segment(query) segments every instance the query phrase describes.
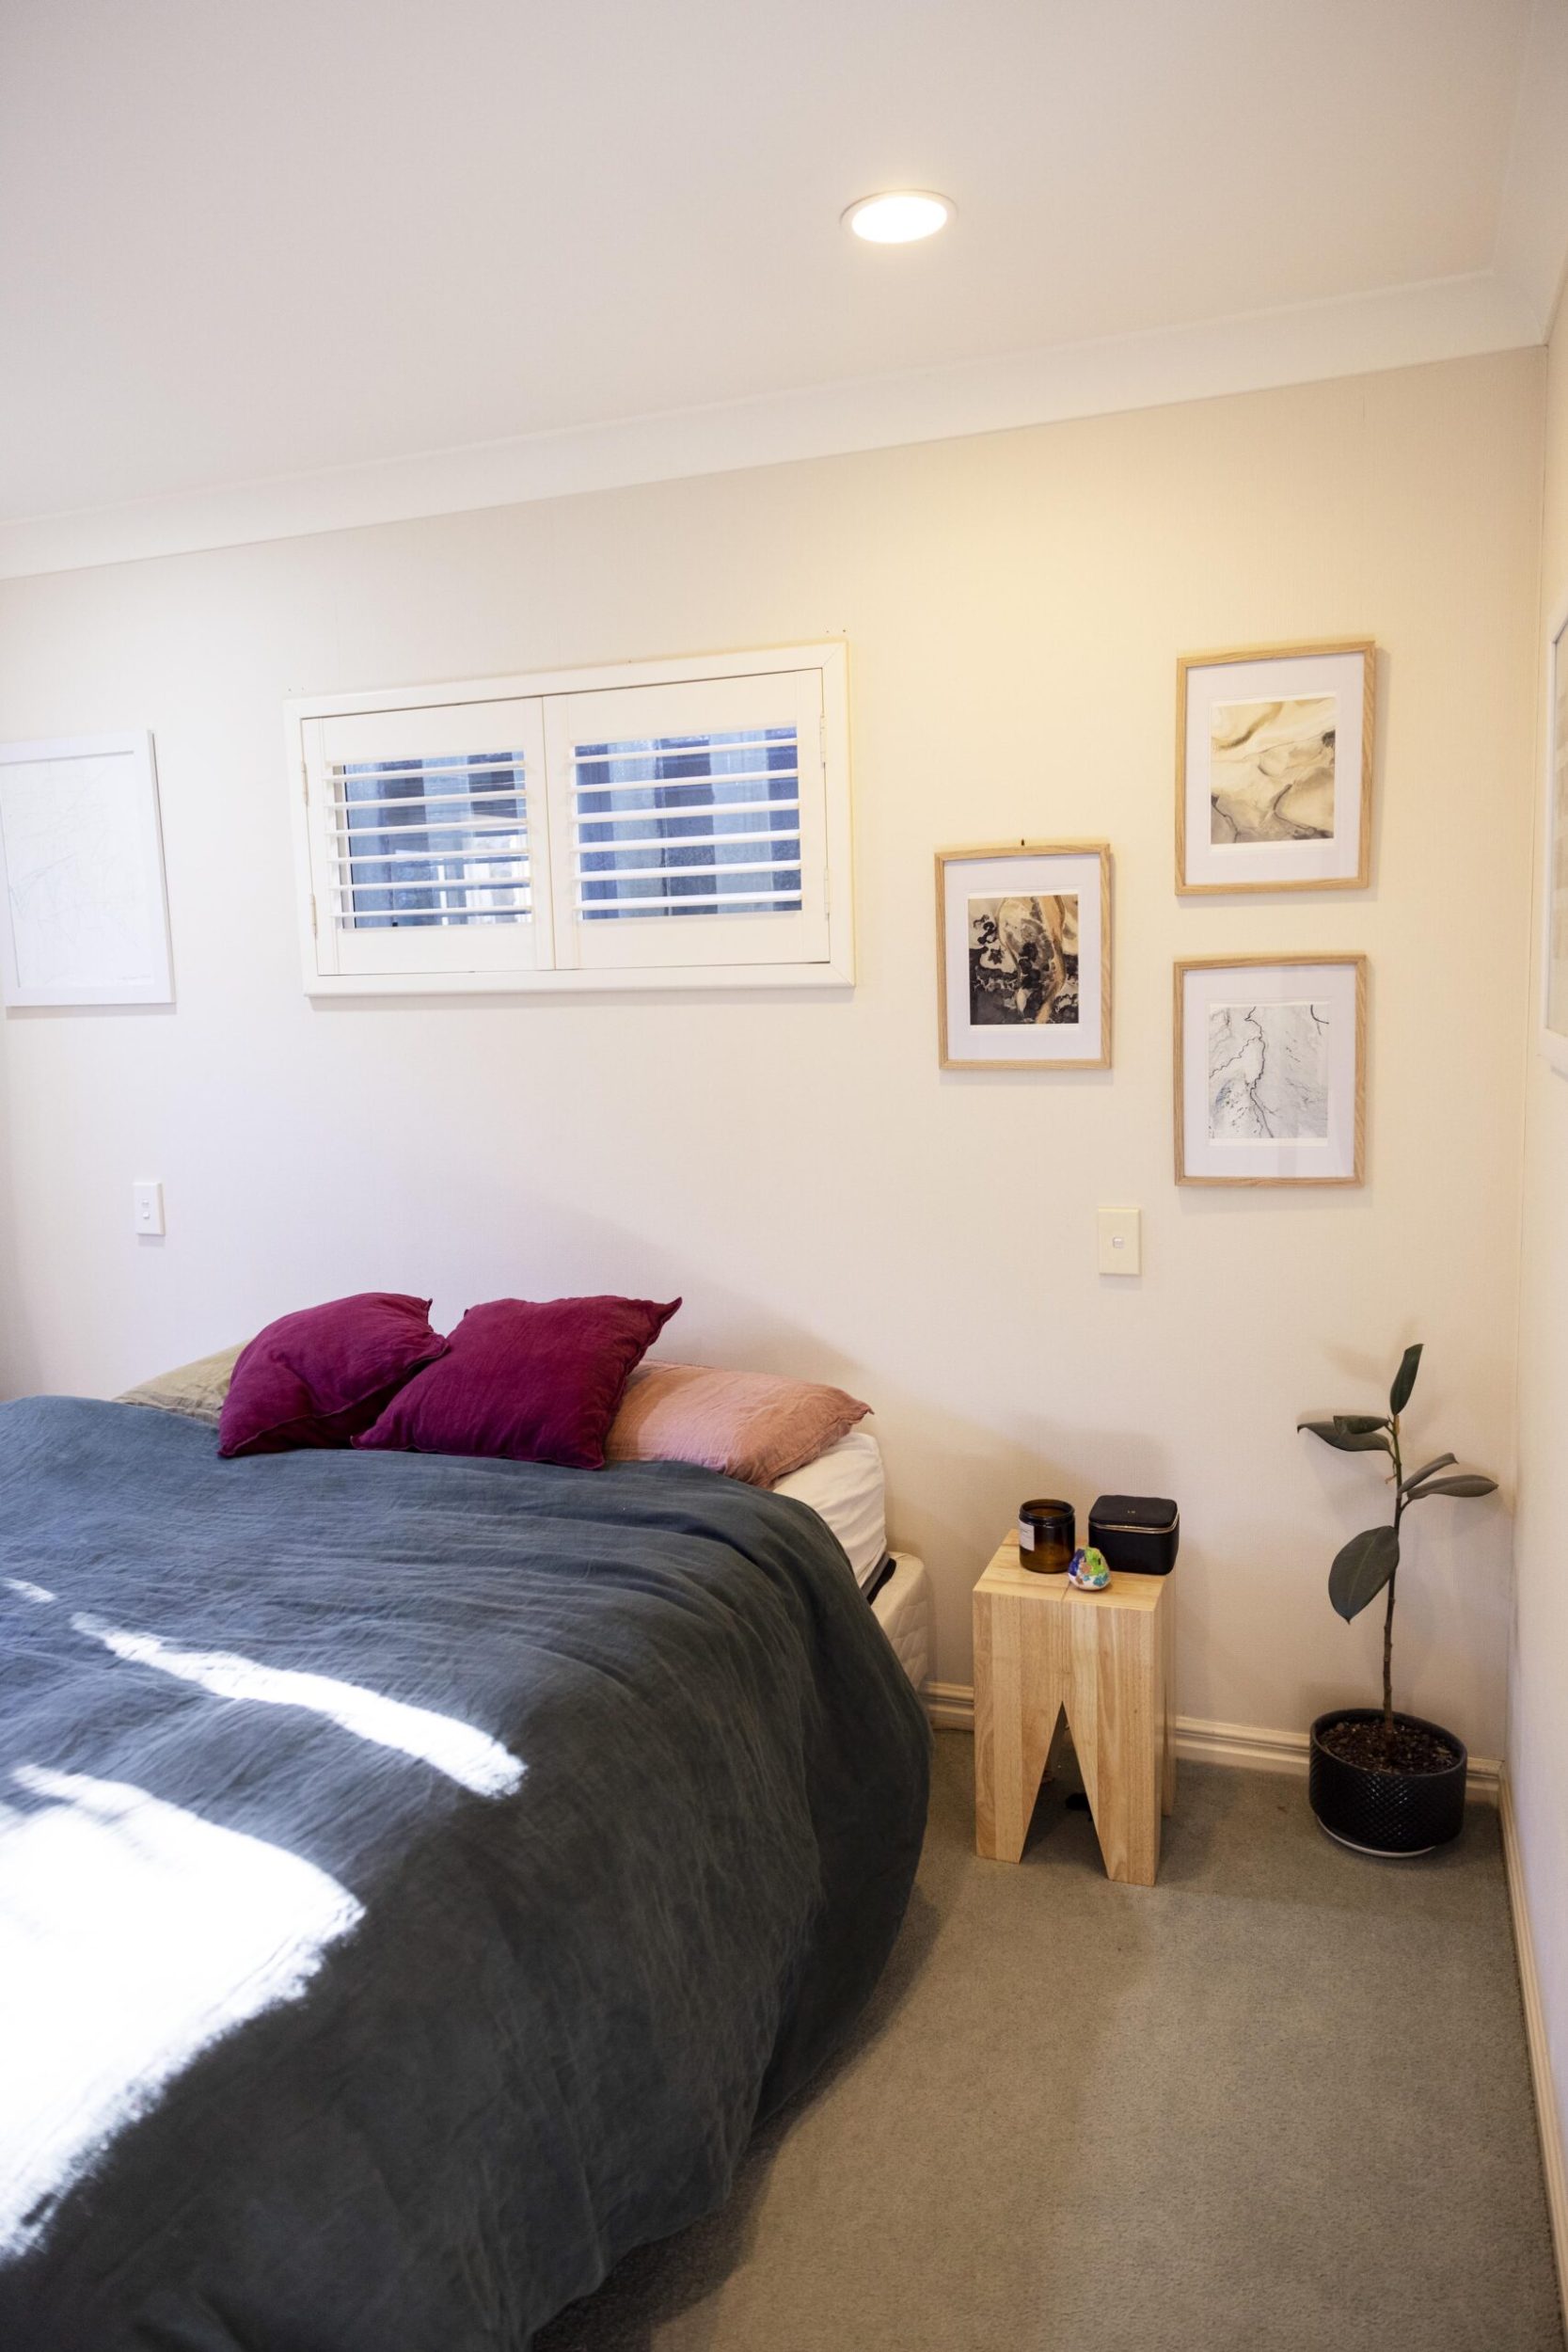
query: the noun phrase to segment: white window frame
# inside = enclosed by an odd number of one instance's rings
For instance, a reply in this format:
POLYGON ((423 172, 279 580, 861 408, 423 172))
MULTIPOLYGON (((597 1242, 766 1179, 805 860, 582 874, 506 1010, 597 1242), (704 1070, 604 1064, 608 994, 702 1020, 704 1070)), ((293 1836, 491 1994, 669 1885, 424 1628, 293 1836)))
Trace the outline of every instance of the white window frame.
MULTIPOLYGON (((854 981, 852 855, 846 647, 836 643, 528 674, 487 679, 292 698, 286 705, 287 754, 293 818, 305 988, 310 997, 497 993, 602 993, 846 987, 854 981), (704 682, 806 672, 818 674, 820 692, 822 954, 764 962, 703 961, 674 965, 669 960, 672 930, 688 935, 692 951, 703 950, 709 921, 648 926, 654 955, 647 963, 572 964, 558 915, 554 927, 563 961, 556 962, 546 909, 562 907, 573 852, 564 815, 571 802, 571 780, 561 772, 559 715, 563 697, 657 685, 700 687, 704 682), (324 849, 331 812, 319 751, 323 721, 463 706, 530 703, 540 716, 531 724, 528 822, 534 914, 528 957, 499 961, 505 941, 520 942, 512 928, 461 925, 406 934, 422 945, 386 971, 341 970, 328 915, 324 849), (537 775, 531 766, 536 742, 550 743, 548 772, 537 775), (429 959, 438 939, 443 961, 432 969, 429 959)), ((721 950, 726 924, 710 941, 721 950)))

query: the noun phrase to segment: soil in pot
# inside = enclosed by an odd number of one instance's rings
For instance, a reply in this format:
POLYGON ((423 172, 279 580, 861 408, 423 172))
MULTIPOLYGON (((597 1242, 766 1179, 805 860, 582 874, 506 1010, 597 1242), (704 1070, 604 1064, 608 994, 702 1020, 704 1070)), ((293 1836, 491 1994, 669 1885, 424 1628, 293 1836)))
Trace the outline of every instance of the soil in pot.
POLYGON ((1397 1718, 1390 1729, 1382 1719, 1340 1721, 1326 1727, 1319 1736, 1321 1747, 1343 1761, 1367 1771, 1422 1774, 1449 1772, 1459 1758, 1458 1747, 1422 1725, 1397 1718))

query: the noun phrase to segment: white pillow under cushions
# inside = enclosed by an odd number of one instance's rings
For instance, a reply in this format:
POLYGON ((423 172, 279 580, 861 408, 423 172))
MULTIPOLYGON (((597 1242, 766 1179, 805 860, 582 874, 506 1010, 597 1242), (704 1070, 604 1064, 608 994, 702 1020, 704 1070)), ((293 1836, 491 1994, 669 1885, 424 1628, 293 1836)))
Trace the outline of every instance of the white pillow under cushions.
POLYGON ((887 1555, 885 1478, 878 1439, 870 1431, 858 1427, 831 1446, 815 1460, 776 1482, 772 1491, 809 1504, 826 1521, 845 1550, 859 1583, 866 1584, 887 1555))
POLYGON ((165 1374, 120 1395, 114 1401, 180 1414, 216 1427, 230 1387, 236 1361, 243 1349, 243 1342, 165 1374))

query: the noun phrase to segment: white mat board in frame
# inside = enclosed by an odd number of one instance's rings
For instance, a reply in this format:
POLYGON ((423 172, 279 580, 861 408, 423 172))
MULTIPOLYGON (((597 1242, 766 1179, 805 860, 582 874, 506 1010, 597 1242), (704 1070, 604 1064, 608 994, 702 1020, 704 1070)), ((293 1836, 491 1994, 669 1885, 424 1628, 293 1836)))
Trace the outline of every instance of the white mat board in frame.
POLYGON ((1106 1068, 1111 1061, 1111 851, 1104 843, 1023 843, 949 850, 936 852, 940 1063, 947 1070, 1053 1070, 1106 1068))
POLYGON ((1367 959, 1353 954, 1198 959, 1176 963, 1174 977, 1175 1158, 1177 1182, 1186 1184, 1354 1185, 1364 1181, 1367 1033, 1367 959))
POLYGON ((8 1007, 157 1005, 173 1002, 171 959, 152 737, 138 730, 0 745, 0 991, 8 1007))

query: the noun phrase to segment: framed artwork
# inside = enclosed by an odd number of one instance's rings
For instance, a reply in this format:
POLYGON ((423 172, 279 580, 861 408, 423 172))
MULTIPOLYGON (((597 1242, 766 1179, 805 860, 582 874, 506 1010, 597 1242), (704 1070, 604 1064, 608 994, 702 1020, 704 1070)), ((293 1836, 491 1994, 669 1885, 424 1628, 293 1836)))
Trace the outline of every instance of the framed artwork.
POLYGON ((1367 961, 1362 955, 1275 959, 1234 957, 1178 962, 1175 968, 1174 1038, 1176 1174, 1179 1183, 1192 1184, 1358 1184, 1364 1170, 1367 961))
POLYGON ((1025 844, 938 851, 936 859, 940 1058, 942 1069, 1059 1070, 1105 1068, 1111 1060, 1111 852, 1105 844, 1025 844))
POLYGON ((1178 664, 1176 863, 1178 891, 1184 894, 1365 887, 1370 881, 1375 695, 1375 645, 1368 640, 1181 657, 1178 664))
POLYGON ((1547 758, 1543 897, 1544 914, 1542 969, 1542 1050, 1560 1071, 1568 1075, 1568 612, 1561 612, 1548 644, 1547 681, 1547 758))
POLYGON ((8 1006, 167 1004, 174 999, 152 738, 145 731, 0 745, 0 993, 8 1006))

